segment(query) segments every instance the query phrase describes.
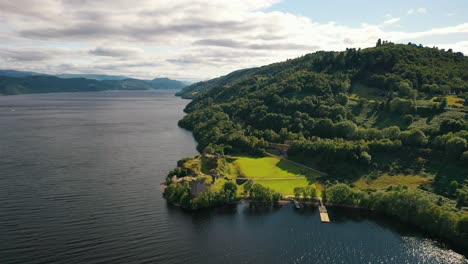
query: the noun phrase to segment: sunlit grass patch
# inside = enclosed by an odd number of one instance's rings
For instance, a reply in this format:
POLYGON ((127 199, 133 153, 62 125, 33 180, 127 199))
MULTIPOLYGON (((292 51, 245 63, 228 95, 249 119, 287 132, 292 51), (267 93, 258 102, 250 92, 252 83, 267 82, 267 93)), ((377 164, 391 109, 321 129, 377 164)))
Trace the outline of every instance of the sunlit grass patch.
POLYGON ((239 176, 249 178, 284 178, 307 177, 315 177, 320 175, 318 173, 285 160, 274 157, 251 158, 249 157, 236 157, 235 161, 233 161, 234 166, 238 167, 239 172, 239 176))
MULTIPOLYGON (((465 107, 464 106, 464 99, 458 97, 453 95, 448 95, 450 96, 444 96, 448 99, 447 100, 449 106, 453 106, 461 108, 465 107)), ((441 98, 437 96, 431 99, 432 102, 439 102, 441 98)))
POLYGON ((375 179, 373 179, 366 177, 361 178, 354 183, 355 188, 360 189, 366 189, 370 188, 377 189, 384 189, 393 186, 404 185, 410 187, 416 188, 421 185, 429 181, 428 177, 424 177, 419 175, 396 175, 392 176, 387 174, 385 174, 375 179))

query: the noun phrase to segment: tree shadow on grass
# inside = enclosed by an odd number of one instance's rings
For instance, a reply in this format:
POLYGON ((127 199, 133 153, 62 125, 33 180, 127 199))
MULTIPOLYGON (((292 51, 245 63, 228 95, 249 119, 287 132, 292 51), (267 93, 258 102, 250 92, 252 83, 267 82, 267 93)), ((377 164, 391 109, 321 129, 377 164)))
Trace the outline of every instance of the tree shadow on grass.
POLYGON ((292 174, 300 175, 305 176, 309 183, 315 183, 317 180, 321 175, 319 172, 316 172, 301 166, 292 163, 286 160, 281 160, 275 165, 280 169, 292 174))

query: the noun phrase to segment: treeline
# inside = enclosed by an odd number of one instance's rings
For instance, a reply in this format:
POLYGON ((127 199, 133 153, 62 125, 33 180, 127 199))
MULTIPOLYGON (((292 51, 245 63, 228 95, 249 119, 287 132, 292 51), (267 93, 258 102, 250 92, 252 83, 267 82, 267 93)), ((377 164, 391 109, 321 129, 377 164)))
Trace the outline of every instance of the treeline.
MULTIPOLYGON (((221 190, 215 191, 210 188, 200 193, 193 198, 190 193, 190 187, 189 182, 185 181, 177 182, 172 182, 168 179, 169 182, 164 192, 164 196, 168 202, 185 208, 189 208, 194 210, 199 209, 217 207, 237 202, 238 198, 237 192, 238 188, 237 184, 229 181, 224 184, 221 190)), ((255 204, 269 204, 277 202, 282 198, 281 194, 259 184, 255 184, 250 180, 243 184, 245 193, 247 194, 250 201, 255 204)))
POLYGON ((172 182, 168 184, 164 191, 164 196, 168 202, 173 204, 178 205, 184 208, 197 209, 222 206, 222 205, 229 204, 233 203, 237 201, 237 185, 232 182, 227 182, 223 185, 222 189, 218 191, 214 191, 209 189, 201 193, 196 197, 192 197, 190 193, 190 187, 189 182, 185 181, 179 182, 172 182))
POLYGON ((326 187, 323 193, 325 199, 327 203, 362 207, 386 214, 394 217, 406 223, 412 224, 432 234, 450 241, 467 250, 468 248, 468 213, 465 211, 459 211, 449 205, 445 204, 443 199, 438 199, 434 200, 434 195, 415 189, 411 189, 401 186, 395 187, 391 187, 384 191, 370 191, 368 192, 355 190, 344 184, 337 184, 326 187))

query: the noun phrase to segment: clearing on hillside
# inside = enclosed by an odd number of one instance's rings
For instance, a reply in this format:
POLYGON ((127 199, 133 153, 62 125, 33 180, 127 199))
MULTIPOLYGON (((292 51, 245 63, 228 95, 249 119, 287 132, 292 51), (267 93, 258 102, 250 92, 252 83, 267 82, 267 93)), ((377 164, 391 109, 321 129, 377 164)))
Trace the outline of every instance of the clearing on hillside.
POLYGON ((392 176, 392 175, 385 174, 375 179, 371 179, 366 177, 361 178, 354 183, 356 189, 367 189, 371 188, 378 189, 384 189, 393 186, 404 185, 409 187, 416 188, 425 183, 429 181, 429 178, 417 175, 396 175, 392 176))

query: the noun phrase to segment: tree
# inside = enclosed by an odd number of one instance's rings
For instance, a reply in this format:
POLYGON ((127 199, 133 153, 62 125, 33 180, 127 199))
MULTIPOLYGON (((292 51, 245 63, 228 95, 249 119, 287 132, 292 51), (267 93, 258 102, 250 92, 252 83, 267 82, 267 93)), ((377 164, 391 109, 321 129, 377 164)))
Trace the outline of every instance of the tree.
POLYGON ((361 163, 365 165, 369 165, 371 162, 372 158, 370 154, 365 151, 363 151, 362 153, 361 151, 360 157, 359 159, 361 163))
POLYGON ((293 191, 294 193, 295 198, 298 199, 300 198, 304 191, 304 188, 302 187, 295 187, 293 191))
POLYGON ((353 137, 354 134, 357 129, 357 125, 355 124, 351 121, 343 121, 334 125, 335 136, 345 138, 349 138, 353 137))
POLYGON ((441 123, 440 122, 440 127, 439 129, 441 133, 456 132, 464 128, 465 126, 465 125, 464 121, 451 118, 447 118, 449 119, 443 119, 441 123))
POLYGON ((403 117, 404 123, 408 126, 412 124, 413 122, 413 116, 409 114, 408 114, 403 117))
POLYGON ((383 129, 382 132, 385 138, 387 138, 391 140, 395 140, 400 138, 400 134, 401 132, 399 127, 395 126, 391 126, 383 129))
POLYGON ((460 208, 467 205, 468 203, 468 186, 465 185, 464 187, 457 190, 457 202, 456 207, 459 208, 460 208))
POLYGON ((378 47, 382 45, 382 42, 380 38, 379 38, 376 44, 376 47, 378 47))
POLYGON ((405 145, 419 147, 423 146, 426 142, 427 140, 425 134, 419 129, 413 129, 411 130, 402 132, 400 136, 401 136, 402 143, 405 145))
POLYGON ((457 227, 457 231, 461 234, 468 236, 468 214, 465 214, 459 221, 457 227))
POLYGON ((248 180, 248 181, 244 183, 244 190, 246 193, 250 192, 251 189, 254 184, 253 180, 248 180))
POLYGON ((454 138, 450 138, 447 142, 445 148, 448 155, 454 158, 459 158, 461 155, 465 150, 467 145, 467 141, 465 139, 458 137, 452 137, 454 138))
POLYGON ((326 197, 328 202, 339 204, 351 204, 352 202, 353 191, 348 185, 344 184, 336 184, 326 189, 326 197))
POLYGON ((304 188, 307 195, 309 197, 312 199, 317 196, 317 192, 316 187, 315 185, 309 185, 304 188))
POLYGON ((339 93, 335 98, 338 103, 344 106, 348 103, 348 97, 343 93, 339 93))
POLYGON ((409 100, 400 98, 397 97, 390 101, 390 111, 393 112, 403 114, 408 114, 414 112, 416 108, 416 106, 413 100, 409 100))
POLYGON ((447 97, 443 97, 441 101, 440 106, 441 109, 445 109, 448 105, 448 101, 447 97))
POLYGON ((270 189, 259 184, 254 184, 251 189, 250 192, 250 198, 253 202, 266 203, 270 203, 275 202, 281 199, 281 194, 278 193, 270 189))
POLYGON ((233 183, 235 182, 228 182, 224 183, 223 188, 223 189, 225 196, 225 202, 230 203, 234 202, 236 200, 237 194, 237 184, 233 183))

